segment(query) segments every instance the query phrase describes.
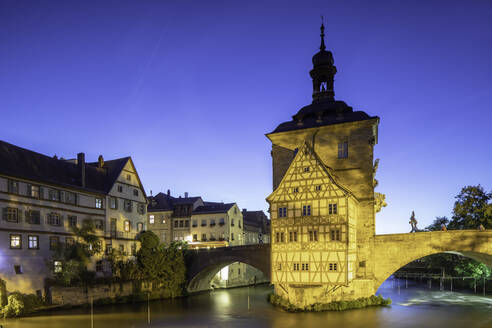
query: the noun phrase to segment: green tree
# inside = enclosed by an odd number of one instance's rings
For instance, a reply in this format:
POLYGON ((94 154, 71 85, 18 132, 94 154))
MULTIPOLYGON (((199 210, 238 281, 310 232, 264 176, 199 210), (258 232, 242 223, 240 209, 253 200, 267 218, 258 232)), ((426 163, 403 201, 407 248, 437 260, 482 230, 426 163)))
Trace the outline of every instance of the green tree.
POLYGON ((449 229, 457 230, 470 229, 477 229, 481 223, 486 229, 492 229, 492 213, 490 201, 492 197, 492 193, 488 193, 483 189, 481 185, 476 186, 469 186, 463 187, 460 193, 455 197, 456 201, 454 205, 452 218, 448 226, 449 229))
POLYGON ((53 260, 58 260, 63 262, 62 271, 55 273, 55 277, 59 283, 68 286, 79 282, 85 285, 92 283, 96 272, 87 270, 87 266, 90 262, 92 257, 102 251, 102 246, 100 241, 95 232, 95 227, 93 222, 90 218, 82 221, 81 228, 76 227, 72 227, 72 232, 74 233, 75 237, 73 244, 59 244, 54 250, 53 260))
POLYGON ((447 227, 449 223, 449 219, 445 216, 441 217, 436 217, 432 223, 432 224, 426 227, 425 230, 430 231, 438 231, 442 229, 442 225, 445 225, 443 226, 447 227))

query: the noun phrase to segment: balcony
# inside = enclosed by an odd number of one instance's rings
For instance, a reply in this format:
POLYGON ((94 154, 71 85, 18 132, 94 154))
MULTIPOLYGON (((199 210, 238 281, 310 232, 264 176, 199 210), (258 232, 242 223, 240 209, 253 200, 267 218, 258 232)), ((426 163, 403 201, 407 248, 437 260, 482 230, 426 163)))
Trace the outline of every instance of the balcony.
POLYGON ((138 233, 136 232, 117 231, 111 231, 110 236, 111 234, 111 238, 117 238, 134 240, 136 237, 138 233))

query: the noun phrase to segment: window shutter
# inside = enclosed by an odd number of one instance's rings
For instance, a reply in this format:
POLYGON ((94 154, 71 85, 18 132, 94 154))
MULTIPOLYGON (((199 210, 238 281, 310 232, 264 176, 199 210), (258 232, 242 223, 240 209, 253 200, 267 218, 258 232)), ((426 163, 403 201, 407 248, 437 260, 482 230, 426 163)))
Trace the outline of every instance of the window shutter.
POLYGON ((39 197, 40 199, 44 199, 44 188, 41 186, 39 186, 39 197))
POLYGON ((27 185, 26 189, 27 188, 26 192, 27 196, 32 196, 32 186, 31 184, 27 184, 27 185))
POLYGON ((24 214, 24 218, 26 223, 30 223, 29 216, 30 212, 29 210, 25 210, 24 214))
POLYGON ((64 226, 64 216, 62 215, 58 216, 60 217, 60 226, 64 226))
POLYGON ((7 219, 7 207, 3 208, 2 209, 2 219, 6 221, 7 219))
POLYGON ((22 212, 24 212, 20 209, 18 209, 17 218, 17 222, 19 222, 19 223, 23 221, 21 221, 22 217, 22 212))

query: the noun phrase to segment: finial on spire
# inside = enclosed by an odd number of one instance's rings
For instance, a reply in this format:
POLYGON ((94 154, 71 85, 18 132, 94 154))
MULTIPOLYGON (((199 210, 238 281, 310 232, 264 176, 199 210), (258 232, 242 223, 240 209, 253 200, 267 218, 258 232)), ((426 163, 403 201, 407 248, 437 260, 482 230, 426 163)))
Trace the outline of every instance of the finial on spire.
POLYGON ((324 28, 325 30, 324 23, 324 18, 321 14, 321 19, 322 23, 320 28, 321 32, 321 41, 320 50, 323 51, 327 48, 326 47, 324 41, 324 28))

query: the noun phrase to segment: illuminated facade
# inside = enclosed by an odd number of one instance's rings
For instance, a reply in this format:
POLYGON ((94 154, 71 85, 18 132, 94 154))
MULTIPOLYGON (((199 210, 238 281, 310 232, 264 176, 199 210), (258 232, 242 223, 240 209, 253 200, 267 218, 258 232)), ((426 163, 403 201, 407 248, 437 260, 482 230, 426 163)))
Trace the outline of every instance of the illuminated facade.
POLYGON ((87 269, 95 270, 98 276, 111 275, 110 267, 105 260, 105 254, 114 249, 119 251, 124 256, 131 256, 137 248, 135 237, 139 230, 144 230, 146 222, 146 195, 130 156, 105 162, 101 155, 97 163, 85 163, 85 154, 79 153, 77 159, 69 160, 53 158, 0 141, 0 205, 2 217, 0 235, 0 277, 6 281, 8 291, 32 292, 43 290, 45 279, 64 266, 62 261, 52 261, 53 249, 72 243, 75 237, 71 228, 80 226, 84 220, 92 220, 105 252, 95 256, 87 269))
POLYGON ((375 229, 375 171, 373 149, 377 141, 379 117, 372 117, 361 111, 355 111, 344 102, 335 100, 333 86, 334 76, 337 72, 331 52, 325 50, 323 25, 320 51, 313 56, 313 68, 310 72, 313 83, 313 100, 311 104, 300 109, 291 121, 282 123, 272 133, 266 134, 272 143, 273 177, 273 193, 266 199, 270 204, 272 246, 271 261, 271 272, 272 282, 275 286, 275 293, 288 299, 294 304, 301 306, 318 302, 351 299, 374 294, 373 276, 372 245, 375 229))

